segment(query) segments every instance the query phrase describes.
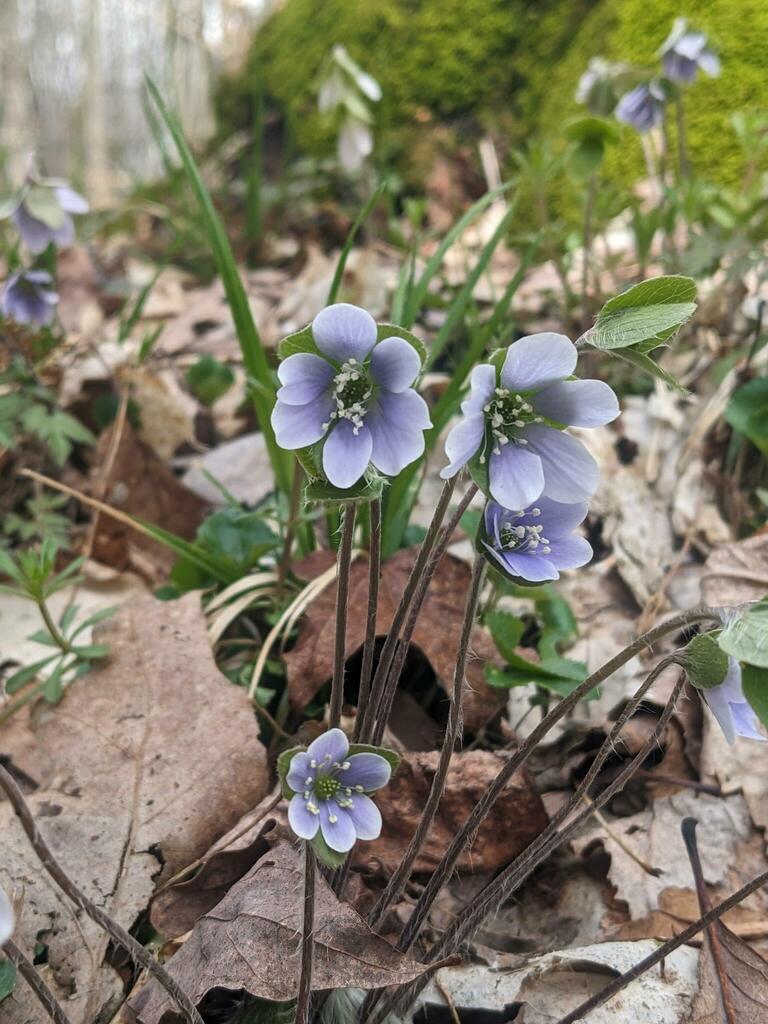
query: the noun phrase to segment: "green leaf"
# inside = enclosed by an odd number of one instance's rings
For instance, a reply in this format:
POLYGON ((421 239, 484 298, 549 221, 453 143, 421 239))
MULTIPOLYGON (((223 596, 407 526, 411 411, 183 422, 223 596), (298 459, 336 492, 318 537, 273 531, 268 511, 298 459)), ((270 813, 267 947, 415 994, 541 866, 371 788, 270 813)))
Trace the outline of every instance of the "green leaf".
POLYGON ((15 966, 9 959, 2 959, 0 962, 0 1003, 11 994, 14 989, 17 975, 15 966))
POLYGON ((563 129, 566 138, 574 142, 581 142, 589 140, 596 140, 606 143, 614 143, 619 141, 620 133, 614 122, 604 118, 590 115, 567 122, 563 129))
POLYGON ((218 360, 210 354, 204 354, 199 359, 188 371, 186 377, 188 386, 194 395, 206 406, 210 406, 227 392, 235 380, 235 376, 230 367, 218 360))
POLYGON ((543 671, 533 673, 530 668, 541 668, 528 664, 528 668, 510 668, 500 669, 493 666, 486 666, 486 679, 490 686, 499 689, 509 689, 526 685, 533 684, 561 695, 565 695, 577 687, 581 681, 563 677, 556 674, 543 671))
POLYGON ((110 652, 109 646, 102 644, 92 644, 90 645, 76 646, 72 648, 73 652, 80 658, 92 660, 100 659, 108 656, 110 652))
POLYGON ((225 291, 235 325, 247 375, 259 385, 252 390, 252 399, 261 431, 264 435, 276 481, 285 493, 290 493, 291 481, 291 457, 277 446, 270 417, 274 401, 275 387, 266 352, 255 324, 247 297, 225 229, 210 197, 177 119, 171 114, 153 81, 147 77, 147 87, 176 146, 185 174, 199 205, 206 233, 225 291))
POLYGON ((525 628, 525 624, 522 619, 508 612, 502 611, 495 611, 487 616, 486 622, 497 648, 504 658, 508 660, 517 656, 515 649, 519 644, 525 628))
POLYGON ((71 453, 74 442, 90 444, 95 443, 95 437, 87 428, 72 416, 58 409, 50 410, 42 405, 36 404, 26 410, 21 417, 24 430, 40 439, 48 448, 59 465, 63 465, 71 453))
POLYGON ((305 751, 307 747, 299 745, 280 752, 276 762, 276 770, 281 786, 282 793, 286 800, 290 800, 295 795, 293 790, 291 790, 286 781, 291 761, 296 754, 305 751))
POLYGON ((347 489, 338 488, 323 480, 311 480, 306 486, 304 494, 307 501, 336 505, 352 501, 357 502, 367 502, 382 496, 386 480, 378 476, 364 476, 355 487, 347 489))
POLYGON ((42 690, 42 694, 49 703, 55 704, 59 702, 63 694, 63 675, 66 665, 63 656, 50 675, 46 680, 42 690))
POLYGON ((739 661, 763 668, 768 668, 768 596, 750 607, 738 618, 727 625, 720 634, 719 639, 720 647, 739 661))
POLYGON ((696 285, 691 278, 674 275, 648 280, 632 287, 605 303, 592 329, 584 337, 593 347, 603 350, 623 349, 632 346, 639 346, 644 353, 670 339, 695 312, 696 285))
POLYGON ((73 640, 88 627, 96 625, 114 614, 117 610, 117 606, 112 606, 98 610, 79 623, 69 639, 73 640))
POLYGON ((742 666, 742 683, 745 696, 750 705, 762 723, 768 727, 768 669, 746 664, 742 666))
POLYGON ((390 337, 398 337, 408 342, 416 351, 420 358, 423 367, 427 359, 427 349, 424 343, 410 331, 403 327, 393 324, 381 323, 377 325, 377 343, 390 337))
POLYGON ((381 197, 388 187, 388 182, 383 181, 370 197, 359 213, 347 237, 337 263, 327 299, 327 305, 335 304, 337 299, 348 257, 358 232, 367 219, 381 197))
POLYGON ((689 392, 674 377, 660 366, 650 355, 631 348, 611 350, 611 354, 631 364, 646 373, 662 381, 670 387, 685 394, 689 392))
POLYGON ((347 853, 339 853, 333 850, 328 846, 323 837, 320 828, 310 844, 318 860, 323 865, 330 868, 335 869, 343 865, 347 857, 347 853))
POLYGON ((739 388, 733 394, 725 412, 725 419, 731 426, 749 439, 764 455, 768 456, 768 377, 761 377, 750 381, 739 388))
POLYGON ((13 694, 22 688, 38 675, 39 671, 60 655, 55 653, 28 666, 22 668, 13 673, 5 682, 5 689, 7 694, 13 694))
POLYGON ((393 775, 397 770, 401 761, 401 756, 395 751, 388 748, 366 744, 356 744, 354 743, 349 745, 349 755, 361 753, 373 753, 379 755, 389 762, 393 775))

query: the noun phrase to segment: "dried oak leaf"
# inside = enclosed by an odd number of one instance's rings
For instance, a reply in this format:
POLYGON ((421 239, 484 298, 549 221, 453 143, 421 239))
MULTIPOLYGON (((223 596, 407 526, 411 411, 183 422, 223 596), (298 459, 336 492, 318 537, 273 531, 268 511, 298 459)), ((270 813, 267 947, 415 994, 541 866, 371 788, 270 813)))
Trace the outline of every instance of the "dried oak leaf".
MULTIPOLYGON (((516 856, 538 836, 550 819, 527 771, 515 773, 480 829, 472 846, 459 861, 459 870, 478 872, 498 870, 516 856)), ((383 824, 381 836, 373 842, 360 842, 355 846, 355 863, 379 862, 387 872, 392 872, 399 863, 417 827, 437 765, 438 752, 405 754, 389 785, 376 794, 376 802, 382 812, 383 824)), ((453 755, 444 794, 434 823, 415 863, 415 871, 432 872, 454 837, 503 765, 505 758, 496 753, 484 751, 466 751, 453 755)))
MULTIPOLYGON (((438 566, 422 607, 412 640, 429 660, 441 685, 446 689, 451 686, 471 568, 457 558, 446 554, 438 566)), ((334 647, 336 587, 331 584, 307 608, 296 643, 283 657, 287 667, 289 693, 294 707, 303 708, 332 675, 334 647)), ((470 731, 476 731, 506 704, 506 691, 490 688, 484 679, 485 661, 500 662, 490 634, 482 627, 474 625, 471 637, 471 656, 466 669, 467 688, 464 697, 464 725, 470 731)), ((401 550, 383 564, 379 592, 376 627, 377 635, 384 636, 388 631, 416 556, 416 548, 401 550)), ((363 644, 368 602, 368 563, 363 556, 352 563, 350 578, 346 649, 348 657, 363 644)), ((317 552, 295 565, 294 570, 301 578, 313 579, 332 565, 335 557, 332 552, 317 552)))
MULTIPOLYGON (((130 601, 94 637, 111 648, 109 661, 72 685, 59 705, 37 707, 33 715, 14 717, 0 735, 0 755, 10 756, 34 742, 39 753, 36 777, 22 779, 37 825, 66 871, 89 896, 128 929, 147 906, 157 881, 171 876, 198 857, 267 791, 267 759, 247 697, 219 673, 212 656, 198 595, 191 594, 174 603, 160 603, 147 594, 130 601)), ((30 954, 39 938, 47 946, 46 978, 74 1024, 92 1024, 109 1002, 122 999, 122 981, 112 968, 103 964, 109 938, 85 916, 70 907, 40 866, 7 801, 0 803, 0 885, 21 902, 16 942, 30 954)), ((19 986, 3 1004, 2 1024, 22 1024, 40 1017, 26 986, 19 986)))
POLYGON ((764 530, 746 539, 717 546, 710 554, 705 565, 701 583, 702 598, 706 603, 719 606, 729 606, 758 600, 768 593, 768 530, 764 530))
MULTIPOLYGON (((284 841, 260 859, 249 873, 231 889, 222 901, 196 923, 188 939, 166 967, 198 1005, 212 988, 240 991, 271 1001, 286 1001, 296 997, 299 979, 303 894, 303 857, 293 845, 284 841)), ((395 951, 386 941, 375 934, 349 904, 340 902, 319 873, 316 888, 314 939, 315 943, 313 990, 352 987, 367 989, 408 983, 436 965, 422 965, 395 951)), ((141 1024, 170 1024, 179 1020, 178 1011, 162 988, 152 980, 127 1004, 128 1015, 141 1024)))

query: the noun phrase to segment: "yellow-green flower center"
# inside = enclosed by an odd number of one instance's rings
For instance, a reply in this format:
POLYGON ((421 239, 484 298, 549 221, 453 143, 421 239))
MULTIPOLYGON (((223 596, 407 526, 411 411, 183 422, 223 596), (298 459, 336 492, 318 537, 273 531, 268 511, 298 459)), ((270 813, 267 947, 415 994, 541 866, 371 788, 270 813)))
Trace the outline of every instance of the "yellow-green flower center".
POLYGON ((341 783, 335 778, 328 776, 318 776, 313 787, 315 795, 322 799, 329 799, 335 795, 341 788, 341 783))

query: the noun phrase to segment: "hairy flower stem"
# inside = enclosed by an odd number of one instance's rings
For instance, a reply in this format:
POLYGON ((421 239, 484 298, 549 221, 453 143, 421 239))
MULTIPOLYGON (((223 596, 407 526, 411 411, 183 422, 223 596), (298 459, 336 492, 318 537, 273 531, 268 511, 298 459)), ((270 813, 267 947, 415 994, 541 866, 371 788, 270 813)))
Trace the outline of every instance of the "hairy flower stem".
POLYGON ((360 738, 362 742, 368 742, 387 678, 389 674, 401 629, 423 571, 437 539, 439 530, 445 515, 457 481, 457 476, 445 482, 433 516, 406 584, 379 656, 371 687, 368 703, 363 710, 363 718, 360 728, 360 738))
POLYGON ((446 550, 454 531, 472 500, 478 489, 473 483, 469 488, 447 523, 441 530, 432 552, 425 566, 409 609, 407 619, 399 643, 398 643, 382 697, 373 731, 372 743, 380 744, 391 713, 396 692, 421 609, 428 590, 438 566, 446 550))
POLYGON ((674 937, 661 944, 654 952, 639 962, 628 971, 622 974, 594 995, 558 1021, 557 1024, 571 1024, 584 1018, 595 1009, 602 1005, 632 982, 664 960, 679 947, 689 942, 693 937, 716 921, 758 889, 768 885, 768 870, 757 876, 751 881, 703 915, 674 937))
MULTIPOLYGON (((454 922, 427 954, 427 962, 439 960, 449 952, 453 952, 466 942, 487 917, 492 913, 517 890, 541 862, 576 832, 625 785, 654 749, 674 712, 685 682, 685 674, 681 672, 672 694, 663 711, 652 734, 638 753, 607 787, 583 810, 558 831, 550 826, 482 890, 476 900, 459 914, 454 922)), ((630 705, 635 706, 653 680, 649 678, 618 719, 585 778, 568 806, 567 813, 571 813, 581 801, 581 796, 592 783, 606 757, 613 749, 618 731, 626 722, 630 705)), ((419 980, 400 992, 385 998, 374 1019, 379 1022, 393 1009, 408 1005, 423 987, 419 980)), ((556 817, 559 823, 566 815, 561 813, 556 817)), ((667 667, 675 658, 669 658, 663 667, 667 667)))
MULTIPOLYGON (((368 590, 368 606, 365 636, 360 674, 358 708, 367 708, 370 694, 376 634, 376 625, 381 564, 381 499, 377 498, 369 503, 370 520, 369 567, 368 590)), ((358 714, 355 723, 353 741, 359 741, 362 724, 362 716, 358 714)))
POLYGON ((295 1020, 296 1024, 308 1024, 310 1019, 314 952, 314 918, 316 869, 314 853, 309 842, 305 842, 305 869, 300 977, 295 1020))
POLYGON ((444 790, 450 764, 456 743, 460 741, 462 728, 462 698, 465 681, 466 664, 471 635, 483 581, 486 562, 484 556, 477 554, 474 562, 470 586, 467 596, 459 646, 456 659, 448 721, 437 767, 426 803, 415 832, 401 861, 368 917, 368 924, 374 929, 381 922, 389 906, 399 898, 411 873, 412 867, 433 824, 444 790))
POLYGON ((2 951, 6 954, 33 991, 46 1013, 55 1024, 72 1024, 54 995, 45 983, 41 975, 27 958, 23 952, 10 938, 2 947, 2 951))
POLYGON ((113 941, 124 949, 135 963, 146 969, 168 993, 179 1008, 188 1024, 205 1024, 190 998, 165 969, 143 946, 83 893, 63 870, 39 831, 31 811, 14 779, 2 764, 0 764, 0 786, 9 800, 31 845, 45 869, 69 899, 109 934, 113 941))
POLYGON ((698 607, 671 618, 643 634, 594 672, 581 684, 550 711, 523 741, 499 772, 452 841, 421 895, 398 943, 398 948, 408 950, 417 937, 437 895, 454 870, 459 858, 469 844, 513 774, 526 763, 537 746, 555 724, 571 711, 581 699, 639 653, 650 648, 663 637, 697 622, 710 620, 719 621, 715 608, 698 607))
POLYGON ((356 503, 348 502, 344 505, 341 541, 338 553, 335 644, 334 665, 331 692, 329 722, 331 729, 339 726, 343 706, 349 585, 352 547, 356 513, 356 503))

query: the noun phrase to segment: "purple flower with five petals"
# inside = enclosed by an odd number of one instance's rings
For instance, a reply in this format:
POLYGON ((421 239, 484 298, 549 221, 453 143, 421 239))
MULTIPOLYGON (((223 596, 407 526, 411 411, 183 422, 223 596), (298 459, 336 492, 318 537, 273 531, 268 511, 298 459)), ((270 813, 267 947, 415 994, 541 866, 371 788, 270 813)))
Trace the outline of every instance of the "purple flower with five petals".
POLYGON ((495 365, 483 364, 472 370, 470 396, 461 404, 464 417, 450 432, 444 446, 451 464, 441 471, 442 478, 451 478, 475 457, 483 467, 487 463, 490 497, 509 510, 526 509, 542 495, 566 504, 587 500, 595 492, 600 478, 597 463, 578 440, 564 432, 560 425, 591 427, 604 425, 620 414, 617 398, 609 386, 599 380, 567 380, 576 368, 577 349, 567 337, 552 333, 542 333, 522 338, 510 345, 499 375, 495 365))
POLYGON ((710 77, 718 77, 721 68, 720 60, 708 43, 707 36, 702 32, 689 26, 685 18, 676 18, 671 32, 659 51, 666 76, 675 82, 692 83, 695 79, 699 68, 710 77))
POLYGON ((300 449, 323 441, 321 461, 323 472, 331 485, 348 489, 360 480, 370 463, 384 475, 394 476, 422 455, 425 445, 423 431, 431 426, 427 405, 412 386, 421 369, 421 358, 415 348, 401 337, 393 336, 377 341, 377 325, 369 313, 353 305, 341 303, 324 308, 310 325, 317 352, 299 352, 285 358, 277 371, 281 383, 271 420, 278 444, 285 449, 300 449))
POLYGON ((75 242, 75 230, 72 215, 85 214, 89 209, 89 203, 65 182, 57 179, 43 179, 33 181, 18 193, 18 202, 11 214, 11 219, 18 231, 26 248, 33 254, 40 254, 52 243, 58 248, 66 248, 75 242), (32 194, 49 197, 39 209, 32 201, 32 194))
POLYGON ((48 272, 41 270, 30 270, 15 273, 6 281, 0 303, 0 311, 3 316, 13 320, 17 323, 37 327, 47 326, 52 322, 56 305, 58 301, 58 295, 53 289, 53 279, 48 272))
POLYGON ((589 562, 593 554, 590 544, 583 538, 571 532, 585 519, 587 512, 587 503, 563 504, 541 497, 534 506, 521 511, 509 510, 492 501, 487 502, 484 517, 485 532, 482 543, 493 565, 509 576, 534 583, 559 579, 560 570, 580 567, 589 562))
POLYGON ((659 82, 652 81, 637 86, 622 96, 619 100, 615 110, 615 117, 620 121, 632 127, 640 133, 645 133, 662 122, 666 95, 659 82))
POLYGON ((729 657, 728 671, 723 682, 716 686, 700 690, 702 695, 721 728, 728 744, 733 745, 737 736, 765 741, 766 737, 759 731, 757 718, 744 694, 742 684, 742 671, 740 663, 734 657, 729 657))
POLYGON ((381 755, 369 751, 350 754, 347 737, 339 728, 333 728, 314 740, 305 751, 296 753, 291 760, 286 777, 287 786, 294 792, 289 804, 288 817, 292 829, 302 839, 312 841, 319 831, 328 847, 339 853, 347 853, 358 839, 369 840, 378 838, 382 825, 381 813, 367 794, 386 786, 391 776, 391 764, 381 755))

